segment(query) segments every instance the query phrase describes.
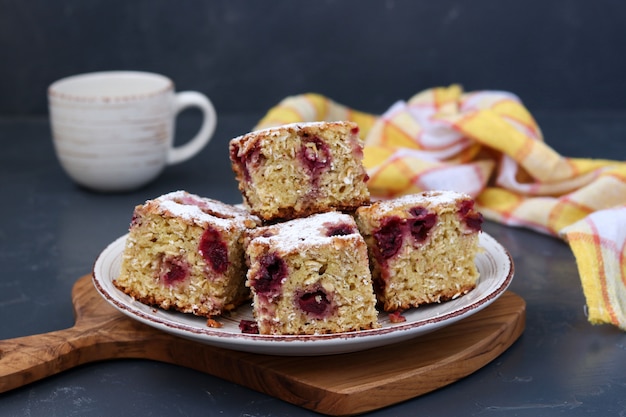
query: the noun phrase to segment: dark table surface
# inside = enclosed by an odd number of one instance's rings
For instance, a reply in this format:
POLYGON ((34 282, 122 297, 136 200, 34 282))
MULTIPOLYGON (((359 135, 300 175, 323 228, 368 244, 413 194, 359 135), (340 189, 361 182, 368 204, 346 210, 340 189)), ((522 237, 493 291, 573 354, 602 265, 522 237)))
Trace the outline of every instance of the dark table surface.
MULTIPOLYGON (((230 203, 241 202, 230 168, 227 151, 228 139, 250 130, 261 114, 221 115, 215 137, 202 153, 184 164, 167 168, 158 180, 139 191, 123 194, 97 194, 77 187, 65 176, 54 155, 48 122, 46 118, 0 119, 0 334, 0 340, 70 328, 74 322, 70 291, 76 280, 91 271, 94 260, 106 245, 126 232, 134 205, 172 190, 181 189, 230 203)), ((488 221, 484 229, 510 250, 517 272, 510 288, 527 302, 526 332, 506 352, 475 373, 451 385, 412 400, 370 413, 374 416, 443 415, 512 416, 581 415, 626 416, 626 334, 611 326, 592 326, 586 321, 584 300, 573 254, 564 242, 529 230, 509 228, 488 221)), ((315 413, 215 377, 181 367, 144 360, 116 360, 85 365, 0 395, 0 415, 12 416, 199 415, 208 416, 303 416, 315 413)), ((548 143, 565 156, 626 160, 626 114, 590 112, 566 113, 551 112, 536 115, 548 143)), ((194 117, 183 117, 177 129, 185 137, 197 128, 194 117)))

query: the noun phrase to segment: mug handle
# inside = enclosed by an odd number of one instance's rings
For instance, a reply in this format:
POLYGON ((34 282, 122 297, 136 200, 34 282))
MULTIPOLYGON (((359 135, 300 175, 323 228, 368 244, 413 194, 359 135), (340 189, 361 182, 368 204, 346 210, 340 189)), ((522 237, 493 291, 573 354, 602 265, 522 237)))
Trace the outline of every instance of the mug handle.
POLYGON ((167 157, 167 164, 171 165, 180 163, 190 158, 198 153, 209 141, 212 137, 216 127, 217 119, 216 113, 212 102, 204 95, 198 92, 192 91, 183 91, 176 94, 174 98, 174 110, 175 118, 182 109, 190 107, 197 107, 203 112, 203 121, 199 131, 192 139, 183 145, 176 147, 170 147, 167 157))

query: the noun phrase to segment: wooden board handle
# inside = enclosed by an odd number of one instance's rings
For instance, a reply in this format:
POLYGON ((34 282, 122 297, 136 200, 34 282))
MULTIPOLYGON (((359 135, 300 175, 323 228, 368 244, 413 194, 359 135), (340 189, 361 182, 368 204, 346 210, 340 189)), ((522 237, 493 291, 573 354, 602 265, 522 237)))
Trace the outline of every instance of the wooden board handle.
POLYGON ((81 351, 89 347, 93 340, 80 333, 77 328, 56 331, 45 334, 35 335, 0 341, 0 393, 33 382, 46 376, 55 374, 81 364, 81 351))
POLYGON ((525 325, 525 301, 509 290, 486 309, 440 330, 399 343, 354 353, 316 357, 284 357, 241 352, 210 346, 162 332, 123 315, 106 302, 97 292, 89 276, 83 276, 74 286, 72 295, 77 323, 71 328, 43 334, 0 341, 0 392, 4 392, 85 363, 118 358, 139 358, 166 362, 198 370, 239 384, 323 414, 341 416, 363 413, 407 400, 447 385, 476 371, 506 350, 523 333, 525 325))
POLYGON ((76 323, 72 328, 0 341, 0 393, 13 389, 86 363, 120 357, 132 357, 141 358, 147 355, 137 350, 138 341, 153 333, 146 326, 128 319, 110 306, 97 294, 91 282, 91 276, 84 276, 74 285, 72 293, 76 323))

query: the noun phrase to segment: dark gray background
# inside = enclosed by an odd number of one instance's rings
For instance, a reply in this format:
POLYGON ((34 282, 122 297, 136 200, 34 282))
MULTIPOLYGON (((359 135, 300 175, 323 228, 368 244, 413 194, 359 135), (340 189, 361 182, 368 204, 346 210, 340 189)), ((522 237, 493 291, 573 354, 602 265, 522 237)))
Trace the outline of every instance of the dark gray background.
MULTIPOLYGON (((362 110, 382 112, 394 102, 431 86, 461 83, 467 90, 500 89, 517 93, 536 117, 549 144, 564 155, 626 160, 626 2, 622 0, 466 0, 362 1, 125 0, 0 0, 0 161, 0 191, 6 198, 0 209, 0 340, 68 328, 74 323, 70 293, 77 278, 88 273, 101 250, 127 230, 134 205, 178 188, 232 203, 241 201, 228 161, 228 139, 248 131, 267 109, 287 95, 315 91, 362 110), (114 69, 150 70, 172 76, 180 90, 191 89, 207 93, 215 103, 219 120, 214 140, 188 163, 168 167, 157 181, 132 193, 110 195, 96 194, 75 186, 66 176, 55 158, 47 119, 46 88, 53 80, 77 73, 114 69)), ((468 378, 429 394, 370 414, 374 416, 605 416, 626 415, 626 334, 611 326, 591 326, 585 317, 584 300, 573 255, 564 241, 530 231, 487 222, 484 229, 509 249, 517 268, 511 289, 527 300, 527 324, 523 336, 501 356, 468 378)), ((86 365, 0 395, 0 416, 19 416, 186 415, 219 416, 315 416, 311 412, 207 374, 153 361, 122 360, 86 365)), ((191 114, 178 124, 183 141, 195 132, 197 119, 191 114)))
POLYGON ((160 72, 173 78, 179 90, 192 89, 208 94, 219 112, 256 112, 266 110, 285 96, 311 91, 326 94, 339 102, 367 111, 382 112, 397 99, 405 99, 425 88, 459 82, 468 90, 501 89, 517 93, 532 111, 554 110, 623 109, 626 95, 626 2, 615 0, 517 0, 513 1, 481 0, 465 1, 455 0, 318 0, 314 1, 178 0, 0 0, 0 115, 18 116, 46 114, 46 87, 56 79, 77 73, 101 70, 128 69, 160 72))

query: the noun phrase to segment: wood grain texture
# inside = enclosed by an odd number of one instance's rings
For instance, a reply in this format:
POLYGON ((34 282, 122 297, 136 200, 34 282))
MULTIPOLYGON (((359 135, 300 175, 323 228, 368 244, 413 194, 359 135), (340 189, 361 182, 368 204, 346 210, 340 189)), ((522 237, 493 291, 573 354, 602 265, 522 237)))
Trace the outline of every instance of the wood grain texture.
POLYGON ((509 290, 487 308, 451 326, 401 343, 360 352, 318 357, 285 357, 247 353, 209 346, 167 334, 135 321, 121 314, 102 299, 93 286, 90 274, 77 280, 72 293, 77 323, 71 328, 54 332, 0 341, 0 392, 8 391, 85 363, 120 358, 143 358, 175 364, 205 372, 312 410, 329 415, 354 415, 391 405, 443 387, 481 368, 506 350, 523 332, 525 324, 525 301, 509 290))

